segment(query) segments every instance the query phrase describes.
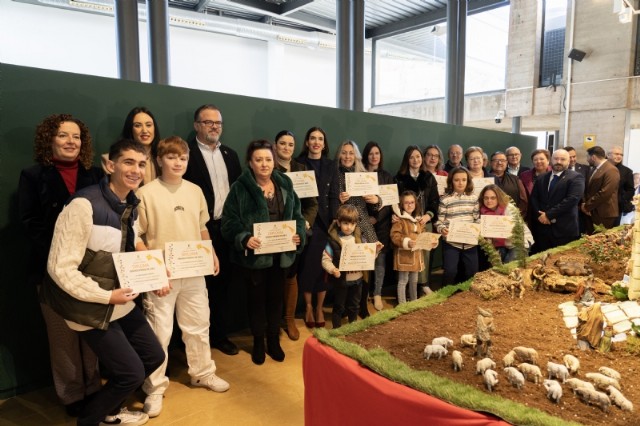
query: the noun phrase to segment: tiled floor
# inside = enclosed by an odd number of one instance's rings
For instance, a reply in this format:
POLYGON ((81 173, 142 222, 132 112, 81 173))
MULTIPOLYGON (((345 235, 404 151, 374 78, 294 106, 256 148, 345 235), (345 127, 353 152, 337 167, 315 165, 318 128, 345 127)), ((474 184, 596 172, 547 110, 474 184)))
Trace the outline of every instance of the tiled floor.
MULTIPOLYGON (((240 354, 228 357, 217 350, 211 351, 217 366, 217 374, 231 384, 230 390, 222 394, 190 386, 184 353, 180 351, 171 351, 169 364, 171 385, 166 391, 161 415, 149 421, 148 425, 179 425, 183 426, 224 425, 240 426, 249 425, 304 425, 304 386, 302 376, 302 351, 304 342, 311 334, 301 319, 296 319, 301 335, 300 340, 293 342, 283 334, 281 338, 281 344, 286 354, 286 360, 279 364, 267 356, 265 364, 258 366, 253 364, 250 355, 253 340, 248 331, 230 337, 240 347, 240 354)), ((75 419, 67 416, 62 406, 58 402, 52 387, 43 389, 11 398, 0 402, 0 426, 75 425, 75 419)), ((128 405, 132 408, 141 409, 145 394, 139 391, 128 405)), ((394 297, 383 296, 386 308, 396 301, 394 297)), ((325 318, 330 319, 330 308, 325 307, 325 318)), ((370 312, 375 311, 370 303, 370 312)))

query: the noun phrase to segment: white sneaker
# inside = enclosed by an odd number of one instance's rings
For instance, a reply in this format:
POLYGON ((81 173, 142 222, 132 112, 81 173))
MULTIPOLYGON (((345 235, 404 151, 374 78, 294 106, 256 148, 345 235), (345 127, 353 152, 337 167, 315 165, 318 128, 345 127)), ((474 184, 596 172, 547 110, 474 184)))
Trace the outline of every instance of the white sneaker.
POLYGON ((146 412, 151 419, 158 416, 162 410, 163 396, 162 394, 151 394, 146 397, 144 402, 143 411, 145 414, 146 412))
POLYGON ((230 386, 229 383, 214 374, 211 375, 202 379, 198 379, 192 378, 190 383, 194 386, 206 387, 216 392, 224 392, 228 390, 230 386))
POLYGON ((122 408, 120 412, 116 415, 106 416, 104 420, 100 422, 100 426, 116 425, 120 425, 137 426, 146 424, 149 420, 149 416, 145 413, 138 411, 130 411, 126 408, 122 408))

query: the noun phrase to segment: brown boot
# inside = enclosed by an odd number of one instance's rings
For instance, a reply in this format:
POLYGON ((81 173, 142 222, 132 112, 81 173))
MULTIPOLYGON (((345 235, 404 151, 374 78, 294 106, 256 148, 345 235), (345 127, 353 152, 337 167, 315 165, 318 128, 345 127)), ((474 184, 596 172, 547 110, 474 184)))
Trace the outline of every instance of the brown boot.
POLYGON ((298 285, 296 276, 285 279, 284 288, 284 311, 285 309, 284 317, 286 324, 286 331, 289 338, 294 341, 299 339, 299 331, 295 323, 295 313, 298 297, 298 285))

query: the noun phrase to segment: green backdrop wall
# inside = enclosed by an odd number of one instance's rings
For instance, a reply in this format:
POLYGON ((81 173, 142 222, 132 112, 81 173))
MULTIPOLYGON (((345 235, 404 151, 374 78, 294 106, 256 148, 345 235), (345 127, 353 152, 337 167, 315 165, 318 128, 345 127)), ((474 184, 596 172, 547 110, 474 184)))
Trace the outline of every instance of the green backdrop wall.
MULTIPOLYGON (((289 129, 297 135, 298 149, 307 129, 312 126, 321 126, 327 133, 332 156, 338 143, 347 138, 356 141, 361 148, 371 139, 381 143, 385 157, 385 168, 395 175, 406 145, 438 144, 445 152, 449 145, 457 143, 465 147, 478 144, 490 152, 516 144, 525 153, 535 149, 536 140, 531 137, 387 116, 173 87, 125 81, 0 64, 0 260, 0 398, 6 398, 50 383, 47 339, 34 288, 29 288, 25 283, 26 272, 29 267, 28 248, 17 213, 17 187, 20 170, 32 164, 32 147, 35 126, 47 115, 65 112, 81 118, 90 128, 97 153, 105 152, 118 135, 125 117, 132 107, 142 105, 148 107, 156 116, 162 136, 179 135, 186 138, 193 133, 193 112, 200 104, 213 103, 221 109, 225 125, 222 141, 237 150, 242 160, 247 142, 259 138, 272 139, 279 130, 289 129)), ((238 288, 229 301, 233 306, 230 322, 236 331, 247 326, 242 290, 238 288)))

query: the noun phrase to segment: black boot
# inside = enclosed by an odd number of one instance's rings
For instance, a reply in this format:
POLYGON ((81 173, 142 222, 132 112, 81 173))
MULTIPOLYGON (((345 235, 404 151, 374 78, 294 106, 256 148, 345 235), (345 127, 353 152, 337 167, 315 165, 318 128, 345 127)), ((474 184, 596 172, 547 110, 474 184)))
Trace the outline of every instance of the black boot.
POLYGON ((252 356, 251 357, 254 364, 258 365, 262 365, 265 360, 265 341, 264 336, 254 336, 254 340, 252 352, 252 356))
POLYGON ((282 349, 279 342, 279 334, 273 335, 268 335, 267 340, 267 352, 271 358, 275 361, 281 362, 285 359, 285 354, 282 349))

